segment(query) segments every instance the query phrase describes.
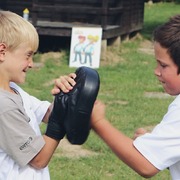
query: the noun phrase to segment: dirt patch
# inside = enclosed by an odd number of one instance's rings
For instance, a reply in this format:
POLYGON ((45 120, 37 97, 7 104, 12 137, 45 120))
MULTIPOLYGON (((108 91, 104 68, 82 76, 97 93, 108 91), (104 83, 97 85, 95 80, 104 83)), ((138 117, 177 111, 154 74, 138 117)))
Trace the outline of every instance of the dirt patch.
POLYGON ((155 55, 154 54, 153 44, 152 41, 150 41, 146 40, 142 42, 139 49, 138 50, 143 53, 151 55, 155 55))
POLYGON ((126 105, 130 103, 127 101, 119 100, 115 100, 117 101, 110 101, 106 103, 109 105, 113 104, 122 105, 126 105))
POLYGON ((115 65, 120 62, 124 61, 124 60, 120 55, 119 48, 107 47, 107 50, 104 56, 105 57, 101 57, 100 64, 100 66, 109 65, 115 65))
POLYGON ((145 97, 150 98, 161 98, 159 99, 166 98, 171 98, 171 96, 169 94, 161 92, 145 92, 144 95, 145 97))
POLYGON ((75 158, 86 157, 98 155, 98 153, 85 149, 80 145, 73 145, 68 142, 66 138, 65 138, 62 140, 61 141, 58 147, 58 155, 57 153, 55 154, 62 157, 75 158))
POLYGON ((38 62, 34 62, 34 67, 33 68, 39 69, 43 67, 44 65, 44 63, 38 62))
POLYGON ((41 59, 40 60, 42 63, 46 61, 47 60, 54 60, 55 62, 59 62, 61 58, 65 55, 65 52, 61 51, 63 52, 50 52, 41 54, 41 59))

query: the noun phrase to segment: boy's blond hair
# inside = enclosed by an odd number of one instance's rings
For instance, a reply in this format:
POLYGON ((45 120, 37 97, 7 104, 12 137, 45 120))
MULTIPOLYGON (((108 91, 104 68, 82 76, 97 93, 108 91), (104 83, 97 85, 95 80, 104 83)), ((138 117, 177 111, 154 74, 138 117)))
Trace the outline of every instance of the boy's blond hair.
POLYGON ((4 11, 0 10, 0 43, 5 43, 9 49, 9 50, 13 50, 17 48, 20 44, 24 43, 28 43, 34 52, 36 52, 39 44, 39 38, 36 30, 32 24, 18 15, 12 12, 8 11, 4 11))

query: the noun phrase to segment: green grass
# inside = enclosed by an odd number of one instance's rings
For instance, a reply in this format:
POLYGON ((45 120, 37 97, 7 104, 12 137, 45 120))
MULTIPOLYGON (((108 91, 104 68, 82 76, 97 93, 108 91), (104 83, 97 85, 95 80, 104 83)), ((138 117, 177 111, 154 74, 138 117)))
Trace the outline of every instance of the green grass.
POLYGON ((146 38, 151 39, 151 35, 155 27, 159 25, 163 22, 167 21, 169 18, 170 17, 176 14, 180 13, 180 4, 170 3, 155 3, 152 5, 146 5, 145 10, 144 16, 145 22, 142 33, 146 38))
MULTIPOLYGON (((146 54, 139 51, 139 47, 147 40, 150 40, 153 29, 158 25, 163 23, 171 16, 180 12, 180 5, 176 5, 172 3, 159 3, 151 6, 145 6, 144 27, 141 33, 142 37, 128 42, 123 42, 118 51, 114 51, 122 61, 116 64, 102 65, 98 70, 101 80, 101 84, 98 98, 100 99, 106 104, 107 108, 106 114, 110 122, 129 137, 132 137, 135 129, 139 127, 153 126, 159 122, 166 111, 169 104, 173 98, 165 98, 161 99, 157 98, 148 98, 143 94, 146 92, 163 92, 162 88, 158 83, 153 73, 155 62, 153 55, 146 54)), ((110 180, 108 179, 117 180, 125 179, 130 180, 142 180, 143 178, 138 175, 127 166, 120 161, 103 142, 92 132, 83 147, 99 154, 98 155, 79 158, 70 158, 59 156, 61 152, 58 148, 49 165, 52 180, 110 180)), ((45 61, 44 67, 40 68, 36 68, 28 74, 27 81, 23 86, 25 90, 41 99, 46 99, 50 101, 53 99, 49 91, 53 88, 52 80, 56 77, 72 72, 76 69, 68 67, 69 52, 66 50, 63 56, 59 60, 51 58, 45 61)), ((165 170, 151 179, 155 180, 170 179, 169 171, 165 170)), ((36 56, 36 62, 42 56, 38 53, 36 56)), ((43 125, 42 130, 43 131, 45 127, 43 125)))

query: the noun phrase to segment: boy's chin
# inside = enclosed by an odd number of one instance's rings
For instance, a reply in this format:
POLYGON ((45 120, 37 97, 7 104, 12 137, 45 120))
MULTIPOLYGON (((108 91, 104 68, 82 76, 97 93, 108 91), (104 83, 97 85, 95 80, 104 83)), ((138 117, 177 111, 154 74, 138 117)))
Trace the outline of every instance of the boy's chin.
POLYGON ((25 79, 21 79, 23 80, 15 81, 13 82, 17 84, 21 84, 25 83, 25 79))

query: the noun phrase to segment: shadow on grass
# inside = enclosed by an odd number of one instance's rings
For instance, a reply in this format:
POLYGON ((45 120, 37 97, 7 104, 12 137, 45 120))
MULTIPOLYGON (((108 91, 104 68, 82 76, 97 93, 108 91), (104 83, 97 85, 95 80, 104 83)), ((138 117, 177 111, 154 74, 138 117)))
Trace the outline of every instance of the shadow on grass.
POLYGON ((141 32, 142 36, 146 39, 148 40, 152 40, 153 34, 153 30, 154 32, 155 28, 161 25, 162 25, 163 22, 157 21, 153 21, 155 22, 147 22, 143 28, 141 32))

